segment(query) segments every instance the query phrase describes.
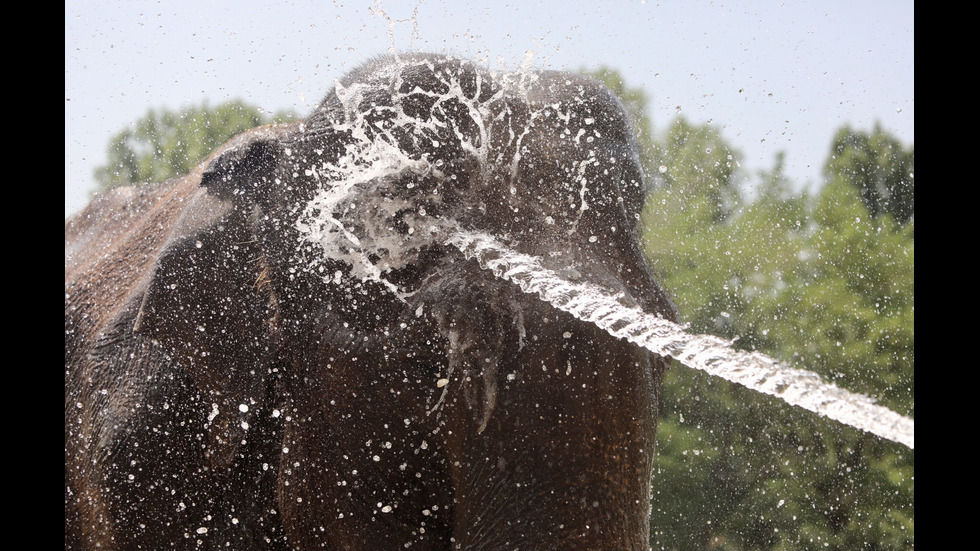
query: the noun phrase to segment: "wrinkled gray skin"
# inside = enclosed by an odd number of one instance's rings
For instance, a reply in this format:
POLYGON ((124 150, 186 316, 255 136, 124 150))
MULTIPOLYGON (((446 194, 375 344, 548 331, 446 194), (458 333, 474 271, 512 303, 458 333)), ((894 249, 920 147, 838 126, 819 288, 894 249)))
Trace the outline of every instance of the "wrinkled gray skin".
POLYGON ((675 318, 673 305, 649 275, 636 241, 642 184, 635 143, 621 104, 603 85, 579 75, 548 72, 506 79, 461 61, 423 55, 378 59, 347 76, 305 123, 256 129, 233 139, 188 176, 148 187, 110 191, 66 224, 66 547, 74 549, 648 549, 650 484, 660 377, 667 363, 518 291, 422 230, 428 222, 486 232, 570 278, 606 287, 664 317, 675 318), (341 157, 368 142, 396 145, 412 166, 364 183, 353 215, 339 218, 357 235, 357 216, 375 213, 380 230, 406 246, 395 263, 382 245, 364 253, 384 274, 385 283, 357 276, 350 261, 324 257, 324 246, 299 230, 297 224, 341 157), (403 203, 415 206, 387 213, 377 205, 403 203))

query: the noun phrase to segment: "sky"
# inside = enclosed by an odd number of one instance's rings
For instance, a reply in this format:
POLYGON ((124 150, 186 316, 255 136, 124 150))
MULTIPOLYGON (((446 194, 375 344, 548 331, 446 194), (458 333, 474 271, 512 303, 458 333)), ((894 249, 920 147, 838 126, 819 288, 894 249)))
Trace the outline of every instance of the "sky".
POLYGON ((914 143, 914 1, 883 1, 607 1, 544 0, 523 2, 426 0, 298 1, 263 2, 243 0, 128 2, 70 0, 65 3, 65 216, 81 210, 95 186, 93 170, 105 161, 105 149, 111 137, 153 109, 168 109, 240 99, 273 113, 288 108, 305 117, 331 88, 335 79, 373 57, 393 50, 448 53, 473 59, 492 69, 515 70, 528 57, 536 68, 580 70, 608 66, 621 72, 628 87, 642 87, 648 95, 654 131, 663 131, 676 116, 716 126, 730 145, 741 152, 746 187, 760 170, 772 169, 777 154, 785 151, 785 174, 801 188, 819 185, 833 134, 842 126, 871 131, 877 123, 908 146, 914 143))

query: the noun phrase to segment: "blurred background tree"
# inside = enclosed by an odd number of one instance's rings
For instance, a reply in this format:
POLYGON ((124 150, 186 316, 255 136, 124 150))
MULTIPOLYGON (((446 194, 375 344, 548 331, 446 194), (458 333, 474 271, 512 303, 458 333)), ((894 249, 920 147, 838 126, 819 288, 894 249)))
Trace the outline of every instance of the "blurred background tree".
POLYGON ((891 215, 896 223, 905 224, 914 217, 914 148, 906 148, 877 125, 871 132, 855 131, 848 127, 840 128, 833 141, 831 154, 825 166, 825 172, 829 180, 842 179, 859 190, 862 200, 871 216, 891 215))
POLYGON ((95 176, 100 191, 123 185, 135 185, 161 181, 188 173, 215 149, 240 132, 271 122, 283 122, 297 118, 292 113, 283 112, 272 115, 241 101, 233 100, 211 107, 206 101, 199 106, 187 107, 177 111, 152 109, 144 116, 114 136, 108 145, 106 164, 96 169, 95 176))

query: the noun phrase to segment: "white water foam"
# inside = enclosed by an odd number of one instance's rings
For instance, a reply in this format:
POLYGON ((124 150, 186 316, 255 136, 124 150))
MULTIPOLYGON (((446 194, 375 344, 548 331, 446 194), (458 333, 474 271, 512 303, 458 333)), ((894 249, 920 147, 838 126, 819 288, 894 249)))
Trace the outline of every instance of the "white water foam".
MULTIPOLYGON (((351 141, 337 160, 316 157, 304 173, 319 183, 319 192, 305 207, 296 225, 305 242, 319 248, 324 259, 343 260, 352 267, 352 275, 381 283, 401 297, 402 292, 391 284, 382 274, 414 262, 418 251, 428 244, 441 241, 447 227, 446 220, 425 211, 426 203, 441 207, 443 200, 439 187, 428 188, 418 184, 426 180, 445 182, 448 178, 442 171, 440 160, 408 155, 400 143, 400 134, 435 142, 441 131, 451 130, 455 143, 485 171, 492 165, 489 158, 493 141, 489 126, 509 110, 504 93, 523 93, 532 74, 499 74, 495 78, 509 85, 486 98, 478 99, 485 84, 481 73, 475 72, 475 97, 467 96, 458 74, 439 74, 447 91, 438 93, 414 87, 408 92, 395 92, 391 105, 376 106, 366 99, 378 88, 396 90, 402 87, 403 72, 413 67, 437 73, 433 60, 406 59, 383 69, 364 82, 336 83, 334 94, 343 110, 344 122, 332 125, 335 132, 347 132, 351 141), (450 101, 462 107, 475 128, 473 135, 465 135, 460 129, 448 124, 442 111, 450 101), (429 111, 442 114, 429 120, 406 113, 402 101, 408 98, 428 97, 434 103, 429 111), (392 230, 393 221, 400 217, 410 227, 404 236, 392 230)), ((510 137, 519 145, 524 135, 514 135, 510 137)), ((321 268, 315 264, 306 268, 315 271, 321 268)), ((519 155, 511 162, 516 167, 519 155)), ((322 273, 328 280, 333 274, 322 273)))
POLYGON ((583 321, 592 323, 616 337, 623 338, 657 354, 674 358, 688 366, 745 386, 845 424, 902 444, 914 450, 914 420, 876 404, 872 398, 845 390, 824 381, 815 373, 787 366, 763 354, 734 350, 726 340, 709 335, 691 335, 676 324, 622 303, 611 293, 593 285, 569 282, 542 266, 536 258, 509 250, 492 237, 485 234, 460 231, 448 240, 469 258, 477 260, 483 268, 516 285, 526 293, 538 295, 543 300, 583 321))

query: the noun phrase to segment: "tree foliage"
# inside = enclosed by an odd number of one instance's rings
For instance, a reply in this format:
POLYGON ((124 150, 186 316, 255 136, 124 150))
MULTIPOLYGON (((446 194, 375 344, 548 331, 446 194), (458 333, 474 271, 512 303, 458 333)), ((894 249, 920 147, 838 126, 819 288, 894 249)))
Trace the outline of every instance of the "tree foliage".
POLYGON ((165 109, 151 110, 143 117, 114 136, 107 147, 107 163, 95 170, 95 177, 100 190, 126 185, 136 185, 160 181, 188 173, 216 148, 238 133, 263 124, 295 118, 291 113, 285 113, 269 116, 257 108, 240 101, 229 101, 213 107, 205 103, 176 111, 165 109))
MULTIPOLYGON (((650 196, 646 213, 646 247, 692 330, 737 339, 736 346, 767 353, 820 374, 844 388, 870 394, 901 414, 914 414, 914 241, 911 222, 901 227, 889 216, 875 217, 868 210, 858 187, 843 178, 831 179, 814 196, 790 193, 778 159, 773 171, 763 174, 757 200, 737 200, 726 218, 704 205, 720 206, 716 184, 689 179, 680 183, 685 191, 676 193, 670 180, 650 196)), ((914 546, 914 453, 902 447, 781 404, 731 384, 680 368, 668 375, 658 461, 672 469, 654 480, 661 495, 688 495, 690 510, 682 517, 669 504, 659 509, 658 543, 665 549, 905 549, 914 546)), ((704 157, 686 162, 718 166, 704 157)), ((664 148, 677 147, 668 140, 664 148)))
POLYGON ((867 209, 872 216, 891 215, 898 224, 906 224, 914 215, 914 151, 911 147, 907 149, 876 125, 872 132, 855 131, 848 127, 841 128, 834 138, 831 155, 824 168, 829 179, 842 179, 857 188, 867 209))

